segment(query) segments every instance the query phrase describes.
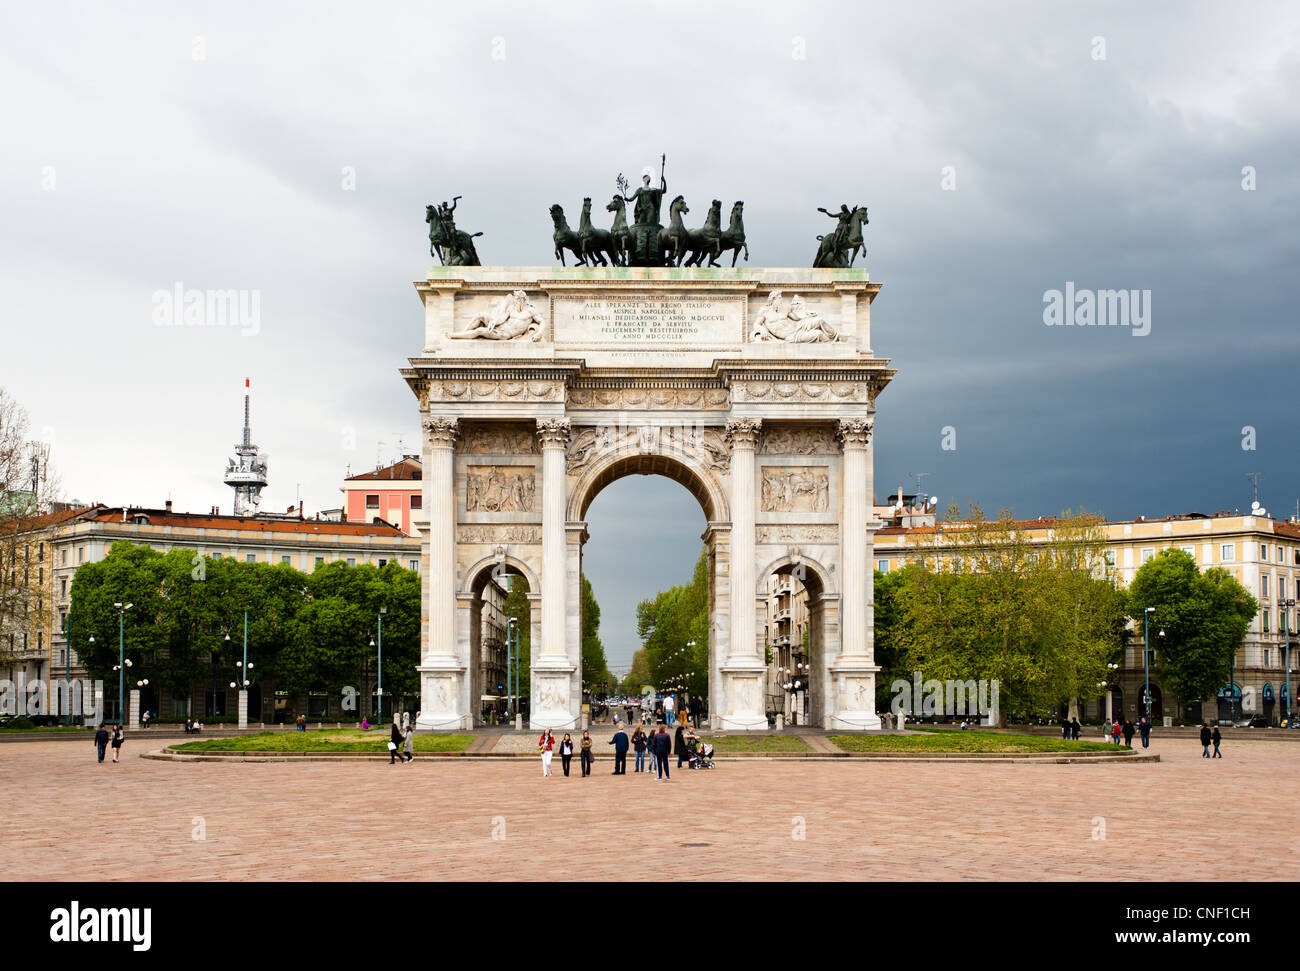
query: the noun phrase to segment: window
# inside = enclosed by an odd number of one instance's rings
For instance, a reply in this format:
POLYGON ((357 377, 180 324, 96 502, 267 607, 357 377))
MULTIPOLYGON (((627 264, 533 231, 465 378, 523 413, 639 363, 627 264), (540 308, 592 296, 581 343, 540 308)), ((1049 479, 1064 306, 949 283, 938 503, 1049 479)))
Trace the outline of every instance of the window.
POLYGON ((68 589, 67 584, 67 577, 60 578, 60 597, 66 598, 68 589))
POLYGON ((1260 575, 1260 590, 1262 598, 1267 598, 1269 595, 1269 574, 1265 573, 1260 575))
POLYGON ((321 567, 325 562, 325 558, 322 556, 316 556, 315 559, 315 567, 321 567))
POLYGON ((1270 632, 1270 620, 1269 611, 1266 607, 1262 612, 1262 630, 1265 634, 1270 632))
POLYGON ((245 561, 248 562, 253 563, 257 562, 257 553, 245 553, 245 561))
POLYGON ((1267 544, 1261 543, 1260 546, 1260 561, 1267 562, 1269 558, 1269 548, 1267 544))
POLYGON ((1183 546, 1185 547, 1180 547, 1181 551, 1185 553, 1194 560, 1195 556, 1194 547, 1190 546, 1183 546))
POLYGON ((422 495, 418 493, 410 495, 410 509, 422 509, 422 495))
POLYGON ((77 554, 77 560, 78 564, 83 563, 85 558, 85 546, 80 546, 82 547, 78 547, 77 554))
POLYGON ((1270 664, 1271 657, 1269 648, 1263 648, 1263 666, 1267 668, 1270 664))
POLYGON ((1278 577, 1277 594, 1278 600, 1283 600, 1287 599, 1287 591, 1288 583, 1286 574, 1283 574, 1278 577))
POLYGON ((69 557, 69 551, 66 547, 61 550, 61 565, 65 566, 68 565, 69 557))
POLYGON ((384 568, 388 562, 386 558, 379 558, 377 562, 380 569, 384 568))
POLYGON ((881 573, 889 573, 891 564, 889 559, 881 559, 879 562, 878 568, 881 573))
POLYGON ((1220 548, 1220 560, 1224 562, 1233 561, 1235 558, 1235 544, 1223 544, 1220 548))
POLYGON ((356 566, 356 557, 348 557, 346 561, 347 566, 352 567, 356 566))
POLYGON ((418 572, 419 566, 419 558, 414 558, 409 560, 408 561, 408 568, 413 571, 418 572))
POLYGON ((282 555, 280 559, 280 563, 286 565, 291 565, 292 559, 291 555, 282 555))
POLYGON ((367 509, 375 508, 376 510, 379 506, 379 494, 367 494, 365 497, 365 504, 367 509))
POLYGON ((59 664, 66 666, 67 664, 66 649, 61 649, 60 652, 59 664))
POLYGON ((1104 561, 1109 566, 1114 566, 1116 562, 1115 550, 1110 549, 1104 550, 1104 561))
POLYGON ((1141 563, 1145 564, 1154 559, 1155 553, 1154 548, 1143 548, 1141 552, 1141 563))

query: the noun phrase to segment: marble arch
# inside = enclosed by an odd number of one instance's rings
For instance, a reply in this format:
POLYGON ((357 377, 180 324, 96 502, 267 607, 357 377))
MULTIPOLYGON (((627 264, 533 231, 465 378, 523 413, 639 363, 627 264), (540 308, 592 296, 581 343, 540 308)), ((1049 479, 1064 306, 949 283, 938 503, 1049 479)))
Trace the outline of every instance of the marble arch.
POLYGON ((424 307, 424 345, 401 372, 419 402, 424 452, 423 597, 420 729, 465 729, 475 724, 474 582, 497 562, 526 576, 533 605, 530 726, 572 729, 580 723, 579 577, 587 507, 602 488, 626 474, 662 474, 682 482, 702 503, 712 573, 709 710, 714 729, 765 729, 760 578, 803 562, 818 580, 817 724, 846 729, 877 729, 872 621, 872 442, 876 397, 896 373, 871 350, 870 307, 879 289, 862 269, 437 267, 415 285, 424 307), (481 324, 506 295, 524 306, 535 326, 518 336, 481 324))

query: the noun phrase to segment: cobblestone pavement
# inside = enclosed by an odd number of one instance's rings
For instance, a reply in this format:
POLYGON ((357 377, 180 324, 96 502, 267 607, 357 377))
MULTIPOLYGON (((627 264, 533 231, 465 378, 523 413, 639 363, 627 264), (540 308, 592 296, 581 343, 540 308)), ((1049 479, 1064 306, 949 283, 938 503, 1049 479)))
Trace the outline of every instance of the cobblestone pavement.
POLYGON ((122 764, 96 764, 92 746, 62 742, 32 743, 0 749, 0 782, 6 803, 0 822, 6 880, 166 880, 597 879, 623 882, 641 879, 969 879, 974 880, 1283 879, 1300 865, 1300 749, 1286 743, 1245 742, 1226 748, 1224 760, 1203 760, 1195 741, 1152 742, 1163 761, 1136 765, 904 764, 849 762, 723 762, 709 773, 673 769, 671 784, 636 775, 611 778, 612 758, 600 752, 592 778, 571 777, 541 778, 540 760, 484 762, 419 760, 405 767, 378 763, 175 763, 140 759, 141 740, 132 738, 122 764))

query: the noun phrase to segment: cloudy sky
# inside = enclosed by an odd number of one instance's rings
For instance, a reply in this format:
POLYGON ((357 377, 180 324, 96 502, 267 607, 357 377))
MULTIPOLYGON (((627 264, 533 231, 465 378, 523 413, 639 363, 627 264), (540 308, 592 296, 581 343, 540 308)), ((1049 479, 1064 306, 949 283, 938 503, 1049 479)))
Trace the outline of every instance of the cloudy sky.
MULTIPOLYGON (((1276 515, 1295 514, 1300 495, 1292 376, 1300 348, 1292 291, 1300 200, 1300 9, 1291 4, 747 3, 358 4, 35 3, 8 9, 0 39, 0 292, 0 383, 24 404, 53 451, 69 498, 200 510, 232 502, 220 475, 239 432, 242 378, 252 377, 254 439, 272 455, 266 508, 337 506, 340 478, 418 443, 415 403, 396 371, 420 346, 423 316, 411 285, 428 267, 424 204, 462 194, 457 224, 475 232, 484 263, 540 265, 551 260, 549 206, 610 192, 617 172, 637 173, 667 152, 669 183, 690 200, 743 199, 753 265, 808 266, 825 221, 815 208, 868 204, 867 267, 884 288, 873 309, 873 344, 900 372, 878 402, 876 476, 881 495, 921 471, 932 494, 1032 516, 1083 507, 1115 518, 1250 506, 1249 472, 1261 472, 1260 496, 1276 515), (1149 334, 1127 327, 1045 327, 1043 294, 1072 282, 1078 290, 1150 290, 1149 334), (258 321, 250 326, 163 326, 153 296, 176 287, 256 292, 258 321)), ((636 478, 614 485, 593 504, 587 564, 603 606, 611 663, 628 662, 635 601, 689 575, 704 519, 684 489, 670 482, 636 478)))

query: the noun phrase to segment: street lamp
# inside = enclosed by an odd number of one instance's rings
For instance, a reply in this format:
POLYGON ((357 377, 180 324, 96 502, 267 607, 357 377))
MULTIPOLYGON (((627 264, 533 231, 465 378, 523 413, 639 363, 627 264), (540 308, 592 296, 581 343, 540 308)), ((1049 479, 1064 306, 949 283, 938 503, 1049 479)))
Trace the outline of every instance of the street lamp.
POLYGON ((1284 701, 1283 710, 1285 726, 1290 727, 1291 680, 1290 675, 1291 670, 1289 641, 1290 619, 1290 612, 1296 605, 1296 599, 1289 599, 1278 602, 1283 609, 1283 623, 1285 638, 1286 695, 1284 701))
POLYGON ((515 696, 520 690, 518 666, 519 662, 519 627, 518 618, 511 616, 508 621, 507 638, 507 707, 511 718, 516 714, 515 696))
MULTIPOLYGON (((387 611, 387 607, 380 607, 377 615, 378 629, 377 683, 378 709, 377 720, 382 722, 383 714, 382 669, 382 620, 387 611)), ((370 646, 375 646, 373 639, 370 646)))
POLYGON ((123 718, 124 694, 124 667, 130 666, 130 662, 124 659, 124 616, 125 610, 133 608, 133 603, 114 602, 113 606, 119 610, 119 665, 114 669, 119 671, 119 710, 118 715, 119 721, 123 718))
MULTIPOLYGON (((1148 725, 1151 721, 1150 706, 1149 663, 1151 652, 1149 637, 1149 619, 1156 609, 1154 606, 1144 608, 1144 664, 1145 686, 1144 691, 1145 713, 1148 725)), ((1164 635, 1164 629, 1160 629, 1160 636, 1164 635)))

